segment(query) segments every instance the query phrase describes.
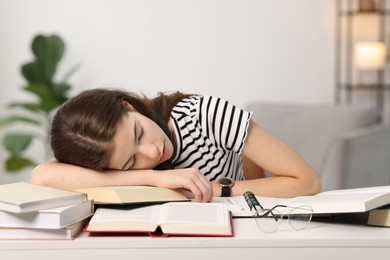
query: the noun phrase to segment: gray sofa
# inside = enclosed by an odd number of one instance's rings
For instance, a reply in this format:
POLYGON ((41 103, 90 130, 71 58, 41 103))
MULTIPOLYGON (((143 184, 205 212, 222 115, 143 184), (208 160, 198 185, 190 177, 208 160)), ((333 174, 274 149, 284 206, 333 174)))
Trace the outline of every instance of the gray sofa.
POLYGON ((276 104, 254 102, 247 105, 246 109, 254 112, 253 119, 264 128, 286 143, 296 151, 315 169, 321 180, 323 191, 327 190, 385 185, 390 185, 390 127, 376 123, 377 110, 370 105, 310 105, 276 104))

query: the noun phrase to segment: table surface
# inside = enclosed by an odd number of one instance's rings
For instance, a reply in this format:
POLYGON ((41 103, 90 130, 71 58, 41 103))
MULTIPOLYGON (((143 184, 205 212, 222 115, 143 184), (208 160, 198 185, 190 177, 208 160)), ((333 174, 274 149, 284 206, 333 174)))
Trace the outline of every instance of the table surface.
POLYGON ((309 226, 304 230, 298 231, 293 230, 286 221, 282 223, 278 231, 270 234, 264 233, 258 229, 253 219, 249 218, 234 218, 234 223, 235 237, 171 237, 153 238, 146 235, 91 235, 83 231, 75 240, 0 240, 0 251, 23 249, 63 249, 86 248, 112 248, 169 247, 218 247, 260 247, 264 246, 283 247, 287 246, 292 247, 298 247, 303 246, 307 247, 314 246, 333 247, 352 246, 357 247, 361 246, 370 247, 390 247, 390 228, 367 226, 363 225, 320 222, 311 222, 309 226))

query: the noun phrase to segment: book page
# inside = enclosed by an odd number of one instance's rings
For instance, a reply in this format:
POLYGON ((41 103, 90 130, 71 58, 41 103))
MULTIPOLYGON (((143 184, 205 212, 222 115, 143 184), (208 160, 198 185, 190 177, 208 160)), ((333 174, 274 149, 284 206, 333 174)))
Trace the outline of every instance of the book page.
POLYGON ((206 203, 184 202, 175 203, 171 202, 163 205, 161 209, 160 226, 164 234, 179 234, 202 235, 232 235, 233 232, 230 220, 230 215, 226 205, 222 203, 206 203))
MULTIPOLYGON (((243 196, 241 195, 242 196, 224 197, 216 197, 213 199, 213 203, 222 203, 226 204, 233 217, 253 217, 253 212, 251 211, 250 210, 248 205, 243 196)), ((256 197, 259 202, 265 209, 269 209, 276 205, 281 204, 287 199, 283 198, 276 198, 270 197, 256 196, 256 197)))
POLYGON ((127 209, 123 208, 98 208, 92 218, 89 224, 88 231, 122 231, 126 230, 131 231, 153 231, 157 225, 156 223, 158 218, 159 214, 160 205, 156 205, 152 206, 142 207, 136 208, 132 207, 127 209))
POLYGON ((370 193, 366 194, 350 194, 346 193, 344 194, 329 194, 325 196, 306 196, 298 197, 286 200, 283 203, 287 205, 292 205, 296 206, 299 204, 305 204, 303 205, 312 204, 316 204, 333 203, 331 204, 338 203, 351 203, 355 201, 361 203, 371 199, 375 198, 379 195, 381 195, 381 193, 377 193, 373 194, 370 193))
POLYGON ((130 219, 134 221, 151 221, 151 222, 155 221, 158 214, 158 205, 155 206, 143 207, 126 209, 122 208, 121 209, 109 208, 98 208, 94 215, 95 221, 119 221, 126 220, 130 219))
POLYGON ((329 194, 325 196, 305 196, 293 198, 285 201, 284 205, 296 207, 302 205, 308 205, 312 207, 314 213, 332 213, 355 212, 364 212, 383 205, 387 204, 390 198, 390 193, 385 194, 381 193, 344 193, 340 194, 329 194))
POLYGON ((161 213, 160 223, 191 223, 212 224, 210 225, 220 224, 225 225, 226 221, 224 212, 226 211, 226 207, 224 204, 210 203, 198 203, 192 202, 186 203, 182 202, 180 203, 170 203, 164 204, 161 213))
POLYGON ((379 193, 390 193, 390 185, 387 186, 379 186, 371 187, 357 188, 349 189, 333 190, 327 191, 320 193, 317 195, 315 196, 334 195, 339 194, 337 195, 348 194, 356 194, 379 193))

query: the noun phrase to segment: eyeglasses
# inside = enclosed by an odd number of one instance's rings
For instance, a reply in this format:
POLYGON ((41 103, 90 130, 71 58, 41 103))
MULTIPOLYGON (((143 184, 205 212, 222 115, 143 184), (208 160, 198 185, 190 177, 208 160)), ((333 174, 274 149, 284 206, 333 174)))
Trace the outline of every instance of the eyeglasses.
POLYGON ((281 222, 286 217, 290 226, 295 230, 302 230, 306 228, 309 224, 312 218, 312 214, 313 210, 311 206, 305 205, 300 206, 296 207, 291 207, 284 205, 277 205, 270 209, 263 209, 260 205, 260 208, 256 208, 253 215, 257 225, 263 232, 268 233, 272 233, 278 230, 281 222))

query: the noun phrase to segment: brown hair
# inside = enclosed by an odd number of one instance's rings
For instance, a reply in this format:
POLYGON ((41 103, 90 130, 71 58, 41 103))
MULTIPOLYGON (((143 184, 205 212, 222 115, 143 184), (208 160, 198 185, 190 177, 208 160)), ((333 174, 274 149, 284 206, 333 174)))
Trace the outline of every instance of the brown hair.
POLYGON ((191 95, 178 92, 167 94, 160 92, 157 97, 150 99, 143 95, 139 95, 122 90, 116 89, 91 89, 82 92, 66 101, 58 110, 53 119, 51 127, 51 147, 55 157, 58 161, 77 165, 97 170, 103 170, 108 169, 109 162, 113 147, 112 140, 116 132, 118 126, 124 116, 130 110, 124 105, 124 101, 130 103, 135 110, 145 116, 155 121, 157 112, 168 122, 172 108, 182 99, 191 95))

